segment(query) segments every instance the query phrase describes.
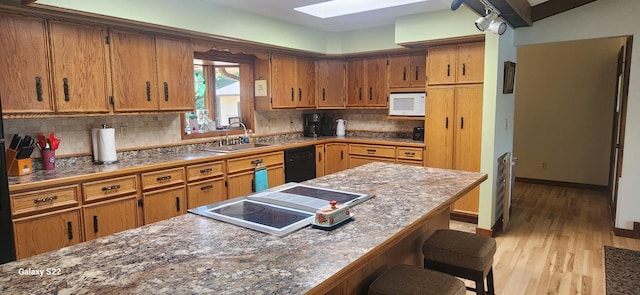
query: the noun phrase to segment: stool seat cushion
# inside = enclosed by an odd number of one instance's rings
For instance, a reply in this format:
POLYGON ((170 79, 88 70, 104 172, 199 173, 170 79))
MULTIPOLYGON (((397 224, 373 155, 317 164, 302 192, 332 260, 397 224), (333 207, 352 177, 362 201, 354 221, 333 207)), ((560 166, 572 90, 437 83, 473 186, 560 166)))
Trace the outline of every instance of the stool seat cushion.
POLYGON ((393 267, 379 277, 370 285, 368 295, 386 295, 391 294, 398 295, 427 294, 442 295, 463 295, 467 292, 464 283, 460 280, 453 276, 439 272, 415 266, 401 264, 393 267))
POLYGON ((425 256, 425 260, 431 260, 473 270, 482 271, 491 262, 496 251, 496 243, 493 238, 477 234, 447 229, 436 230, 423 244, 423 253, 425 256))

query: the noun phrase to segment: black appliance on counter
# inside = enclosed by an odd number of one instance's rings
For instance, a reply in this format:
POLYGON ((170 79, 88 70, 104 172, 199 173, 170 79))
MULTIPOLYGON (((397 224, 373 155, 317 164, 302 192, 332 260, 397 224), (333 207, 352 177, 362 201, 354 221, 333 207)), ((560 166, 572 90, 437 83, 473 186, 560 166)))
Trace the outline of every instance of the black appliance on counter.
POLYGON ((0 260, 0 264, 16 260, 14 242, 13 228, 11 220, 11 215, 9 193, 7 173, 4 132, 2 118, 2 107, 0 102, 0 238, 0 260))
POLYGON ((317 137, 322 135, 320 132, 320 123, 321 125, 320 118, 320 114, 316 113, 310 113, 308 114, 304 114, 303 117, 303 135, 306 137, 317 137))
POLYGON ((415 127, 413 130, 413 137, 412 135, 413 140, 420 141, 424 141, 424 127, 415 127))
POLYGON ((284 150, 285 182, 300 182, 311 179, 316 178, 315 145, 308 145, 310 146, 297 147, 284 150))
POLYGON ((333 118, 325 114, 323 114, 321 121, 321 134, 324 136, 333 136, 335 135, 335 131, 334 122, 333 118))

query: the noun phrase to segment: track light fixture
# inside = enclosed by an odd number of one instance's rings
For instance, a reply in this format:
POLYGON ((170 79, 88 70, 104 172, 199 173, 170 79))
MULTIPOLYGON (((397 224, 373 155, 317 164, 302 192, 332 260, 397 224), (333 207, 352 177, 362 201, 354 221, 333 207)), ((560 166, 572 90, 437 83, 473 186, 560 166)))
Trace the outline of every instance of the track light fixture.
POLYGON ((487 15, 483 17, 478 18, 475 22, 476 27, 482 32, 488 29, 492 32, 501 35, 506 31, 506 23, 502 21, 496 20, 499 16, 498 11, 487 8, 486 11, 487 15))

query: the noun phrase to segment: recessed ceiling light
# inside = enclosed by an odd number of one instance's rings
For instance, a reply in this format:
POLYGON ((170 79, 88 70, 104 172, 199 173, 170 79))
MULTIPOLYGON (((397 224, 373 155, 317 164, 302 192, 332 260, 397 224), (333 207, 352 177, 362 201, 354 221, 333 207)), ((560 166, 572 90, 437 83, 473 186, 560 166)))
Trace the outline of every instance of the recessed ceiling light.
POLYGON ((386 8, 427 1, 428 0, 333 0, 300 7, 294 8, 294 10, 298 11, 321 18, 328 18, 379 9, 386 8))

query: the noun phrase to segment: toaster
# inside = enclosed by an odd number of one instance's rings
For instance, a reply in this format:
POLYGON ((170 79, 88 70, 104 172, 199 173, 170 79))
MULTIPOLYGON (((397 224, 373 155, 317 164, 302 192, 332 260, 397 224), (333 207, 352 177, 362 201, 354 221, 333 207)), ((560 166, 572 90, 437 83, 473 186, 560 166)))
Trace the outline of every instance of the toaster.
POLYGON ((413 130, 413 134, 412 136, 413 140, 419 141, 423 141, 424 139, 424 127, 415 127, 413 130))

